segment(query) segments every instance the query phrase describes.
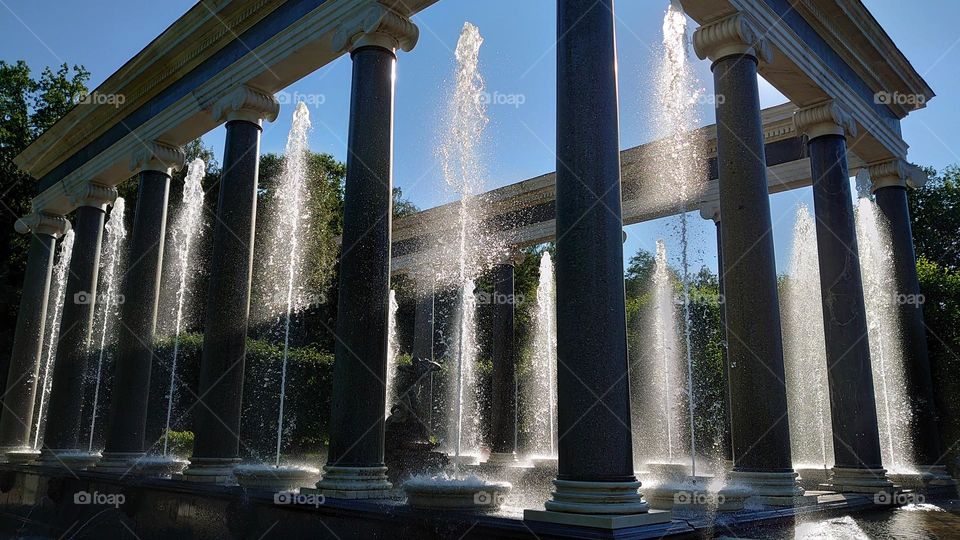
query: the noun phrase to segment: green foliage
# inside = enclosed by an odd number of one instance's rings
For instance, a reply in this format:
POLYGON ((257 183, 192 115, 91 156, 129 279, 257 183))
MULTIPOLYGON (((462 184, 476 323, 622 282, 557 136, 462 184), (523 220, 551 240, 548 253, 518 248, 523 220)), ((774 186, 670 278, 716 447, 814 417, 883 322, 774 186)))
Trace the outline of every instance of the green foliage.
MULTIPOLYGON (((35 181, 14 164, 13 159, 41 134, 70 110, 74 105, 75 98, 85 93, 89 74, 82 66, 68 67, 66 63, 53 70, 45 68, 38 78, 33 78, 29 67, 23 60, 12 64, 0 60, 0 190, 3 194, 4 211, 0 212, 0 366, 6 366, 11 349, 26 261, 26 254, 29 238, 14 231, 14 220, 30 212, 30 200, 35 194, 35 181)), ((0 382, 6 379, 6 371, 4 367, 0 372, 0 382)))
POLYGON ((402 189, 399 187, 392 187, 393 206, 392 204, 394 218, 398 218, 417 213, 420 211, 420 208, 403 196, 402 189))
POLYGON ((194 433, 191 431, 181 431, 167 430, 169 445, 168 450, 170 454, 187 459, 192 456, 194 444, 194 433))
POLYGON ((936 176, 934 169, 925 169, 932 179, 922 188, 909 190, 909 203, 915 248, 918 258, 923 257, 949 270, 960 270, 960 237, 956 234, 960 229, 960 165, 951 165, 936 176))

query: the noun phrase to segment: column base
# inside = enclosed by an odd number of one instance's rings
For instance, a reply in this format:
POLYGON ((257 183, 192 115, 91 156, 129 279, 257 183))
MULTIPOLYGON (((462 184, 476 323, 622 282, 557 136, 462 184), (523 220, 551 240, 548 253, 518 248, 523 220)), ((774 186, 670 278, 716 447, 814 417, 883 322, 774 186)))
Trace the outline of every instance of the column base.
POLYGON ((923 480, 926 485, 932 487, 938 487, 957 488, 957 483, 955 479, 951 477, 946 466, 939 465, 933 466, 921 466, 923 480))
POLYGON ((102 457, 93 468, 94 471, 125 476, 132 475, 137 475, 137 461, 146 455, 142 452, 105 452, 102 457))
POLYGON ((805 506, 816 504, 818 500, 817 496, 804 494, 804 489, 797 484, 797 473, 792 471, 786 472, 747 471, 733 470, 728 474, 729 484, 741 486, 749 490, 750 495, 746 502, 747 506, 754 505, 785 507, 805 506))
POLYGON ((101 452, 90 452, 77 449, 51 449, 43 448, 40 453, 39 464, 42 466, 72 470, 84 470, 94 467, 102 458, 101 452))
POLYGON ((192 459, 189 465, 178 478, 185 481, 200 483, 224 485, 236 485, 236 479, 234 475, 234 469, 240 462, 240 458, 204 458, 198 457, 192 459))
POLYGON ((555 487, 551 500, 544 502, 546 511, 577 514, 622 515, 642 514, 648 512, 649 506, 643 499, 639 491, 641 483, 637 481, 629 482, 611 482, 573 481, 554 479, 553 483, 555 487))
POLYGON ((886 475, 886 469, 869 469, 834 467, 831 471, 831 480, 822 486, 824 489, 844 493, 871 493, 890 492, 896 488, 886 475))
POLYGON ((29 446, 22 446, 18 447, 10 447, 0 448, 0 454, 2 457, 3 462, 10 464, 28 464, 33 462, 40 456, 40 452, 29 446))
POLYGON ((341 499, 398 499, 403 497, 402 491, 394 489, 392 484, 388 481, 385 466, 363 467, 333 466, 326 465, 324 469, 324 477, 317 483, 315 488, 307 488, 301 489, 301 493, 310 494, 319 494, 327 497, 341 499))

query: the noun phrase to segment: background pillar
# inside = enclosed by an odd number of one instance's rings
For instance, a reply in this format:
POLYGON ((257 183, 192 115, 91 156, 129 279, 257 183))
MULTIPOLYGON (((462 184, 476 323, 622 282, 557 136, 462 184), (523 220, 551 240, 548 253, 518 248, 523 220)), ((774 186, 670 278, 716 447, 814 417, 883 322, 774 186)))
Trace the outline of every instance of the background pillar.
POLYGON ((845 132, 855 133, 856 127, 851 117, 836 104, 830 102, 799 110, 795 115, 796 128, 807 135, 812 175, 827 364, 835 463, 831 476, 831 484, 837 491, 872 492, 892 487, 882 466, 865 306, 854 215, 847 162, 845 132))
POLYGON ((135 460, 143 456, 150 383, 150 377, 154 354, 154 340, 166 226, 167 208, 171 171, 183 166, 185 155, 181 148, 149 141, 134 158, 133 168, 140 171, 137 200, 126 268, 120 290, 123 301, 118 322, 117 355, 114 371, 112 396, 106 430, 105 446, 102 460, 96 465, 98 470, 126 475, 133 469, 135 460))
POLYGON ((492 312, 492 394, 491 406, 492 416, 492 430, 491 453, 486 463, 494 464, 516 463, 517 395, 516 369, 515 310, 515 261, 507 260, 493 267, 494 290, 492 312))
POLYGON ((796 474, 792 468, 776 270, 757 79, 758 59, 771 60, 767 45, 742 14, 737 13, 698 28, 694 35, 694 46, 698 57, 711 59, 717 103, 716 109, 720 205, 723 221, 721 244, 724 260, 721 272, 724 279, 731 416, 732 451, 735 462, 730 480, 750 487, 760 503, 792 505, 803 491, 796 483, 796 474))
POLYGON ((214 117, 226 123, 226 137, 216 223, 214 231, 198 398, 194 413, 195 443, 190 465, 182 477, 189 482, 233 483, 233 468, 240 460, 240 435, 244 369, 254 248, 261 127, 261 120, 275 121, 280 106, 273 95, 241 85, 214 105, 214 117))
POLYGON ((53 373, 52 383, 43 442, 42 460, 48 465, 83 466, 92 464, 90 456, 83 457, 79 438, 86 368, 90 352, 89 346, 97 300, 98 280, 106 206, 113 203, 117 196, 117 189, 90 183, 74 201, 81 205, 76 211, 74 252, 70 262, 53 373))
POLYGON ((18 463, 31 461, 37 454, 30 444, 30 438, 40 361, 45 332, 46 313, 56 240, 70 229, 70 223, 62 216, 38 212, 16 221, 16 231, 22 234, 31 234, 30 244, 5 392, 3 398, 3 410, 0 416, 0 451, 7 462, 18 463))

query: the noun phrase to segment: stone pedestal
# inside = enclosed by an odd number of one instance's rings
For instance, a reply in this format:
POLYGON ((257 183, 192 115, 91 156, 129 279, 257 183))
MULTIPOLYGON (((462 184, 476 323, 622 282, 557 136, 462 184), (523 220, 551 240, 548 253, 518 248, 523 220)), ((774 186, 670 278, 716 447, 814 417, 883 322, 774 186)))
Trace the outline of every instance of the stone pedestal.
POLYGON ((232 469, 239 461, 240 432, 244 366, 249 313, 249 303, 256 217, 259 153, 262 120, 274 121, 279 111, 279 105, 272 95, 250 87, 238 87, 221 99, 214 107, 215 118, 226 121, 226 139, 217 215, 214 231, 203 347, 200 367, 199 398, 194 411, 195 447, 191 463, 182 476, 186 480, 202 482, 233 483, 232 469))
POLYGON ((329 454, 324 476, 316 490, 329 498, 379 498, 389 496, 393 487, 387 478, 384 462, 384 419, 390 277, 393 110, 396 49, 411 50, 418 39, 418 30, 410 21, 379 4, 374 4, 360 19, 345 22, 334 38, 334 48, 351 51, 353 66, 344 204, 343 229, 336 331, 337 339, 332 377, 330 440, 329 454))
POLYGON ((826 490, 849 493, 891 493, 895 488, 894 484, 887 478, 885 468, 869 469, 860 467, 850 468, 835 466, 831 471, 830 481, 821 487, 826 490))
POLYGON ((31 234, 30 244, 16 327, 3 399, 3 410, 0 416, 0 452, 5 460, 12 463, 30 462, 37 454, 30 441, 40 361, 45 333, 46 314, 56 241, 58 237, 66 233, 71 225, 64 217, 45 213, 35 213, 16 222, 16 231, 22 234, 31 234))
POLYGON ((121 464, 141 455, 144 450, 151 368, 154 355, 154 341, 166 227, 167 208, 171 171, 181 168, 186 156, 181 148, 150 141, 133 159, 131 168, 139 173, 138 197, 128 255, 128 263, 121 285, 122 304, 118 328, 117 356, 114 368, 113 390, 106 430, 106 438, 102 471, 127 473, 130 469, 121 464))
POLYGON ((772 61, 769 46, 741 13, 735 13, 698 28, 693 39, 696 55, 711 60, 717 102, 716 106, 720 213, 722 217, 721 246, 723 265, 721 272, 724 287, 726 340, 727 344, 732 456, 735 464, 729 480, 754 490, 756 497, 795 497, 803 492, 795 483, 796 474, 792 471, 776 269, 766 174, 765 150, 757 81, 758 61, 772 61))
POLYGON ((89 348, 96 303, 101 249, 106 206, 113 203, 117 196, 116 189, 90 184, 84 193, 78 193, 77 202, 84 205, 77 209, 76 217, 75 242, 69 268, 62 314, 47 417, 43 439, 44 446, 59 453, 76 454, 84 448, 79 439, 82 409, 78 404, 83 403, 87 363, 90 352, 89 348))

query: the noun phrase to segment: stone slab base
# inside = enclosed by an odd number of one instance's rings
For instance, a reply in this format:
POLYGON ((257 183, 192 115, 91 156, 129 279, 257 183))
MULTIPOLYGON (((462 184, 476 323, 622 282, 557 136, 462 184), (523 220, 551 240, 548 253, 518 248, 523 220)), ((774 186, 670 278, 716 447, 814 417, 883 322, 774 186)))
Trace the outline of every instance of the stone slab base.
POLYGON ((804 495, 795 496, 770 496, 758 495, 752 496, 746 501, 747 506, 752 506, 756 505, 761 506, 784 507, 798 507, 816 505, 818 501, 818 496, 814 495, 804 495))
POLYGON ((403 500, 406 496, 402 490, 394 489, 372 490, 344 490, 332 489, 310 488, 301 488, 300 493, 304 495, 321 495, 328 498, 351 500, 403 500))
POLYGON ((239 462, 239 458, 193 458, 189 466, 182 474, 175 476, 175 478, 183 481, 207 484, 224 485, 236 485, 236 480, 233 471, 239 462))
POLYGON ((30 447, 8 447, 0 449, 0 453, 4 462, 6 463, 18 465, 23 464, 28 464, 33 462, 40 456, 40 452, 30 447))
POLYGON ((130 453, 122 452, 104 453, 103 458, 92 468, 97 472, 101 472, 111 474, 118 474, 123 476, 136 475, 137 471, 136 464, 137 460, 144 457, 143 453, 134 452, 130 453))
POLYGON ((805 489, 819 489, 820 485, 828 483, 830 478, 829 469, 819 468, 799 468, 795 470, 799 474, 798 483, 805 489))
POLYGON ((839 467, 833 467, 830 482, 819 486, 823 489, 841 492, 874 494, 890 492, 900 489, 887 478, 885 469, 858 469, 839 467))
POLYGON ((708 488, 709 482, 704 480, 694 483, 692 477, 688 477, 685 481, 671 482, 644 488, 644 496, 651 508, 662 510, 673 510, 677 512, 709 512, 718 511, 725 512, 742 510, 751 494, 749 489, 733 486, 724 486, 719 489, 713 490, 708 488))
POLYGON ((648 525, 668 523, 672 518, 671 512, 654 510, 637 514, 584 514, 527 509, 524 512, 524 520, 531 521, 539 521, 564 525, 588 527, 613 530, 618 529, 648 525))
POLYGON ((41 466, 71 470, 84 470, 94 467, 98 461, 102 459, 102 455, 98 452, 87 452, 71 449, 43 449, 41 452, 39 462, 41 466))

